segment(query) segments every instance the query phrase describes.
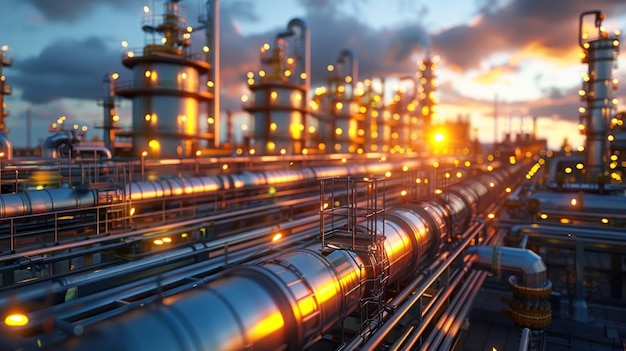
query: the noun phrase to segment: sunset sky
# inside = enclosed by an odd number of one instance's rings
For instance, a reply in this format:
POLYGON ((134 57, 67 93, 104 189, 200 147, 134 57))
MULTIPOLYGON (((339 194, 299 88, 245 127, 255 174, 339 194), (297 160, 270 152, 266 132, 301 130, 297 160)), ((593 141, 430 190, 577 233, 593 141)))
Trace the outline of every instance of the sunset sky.
MULTIPOLYGON (((575 147, 585 140, 577 131, 581 73, 588 69, 579 60, 578 19, 581 12, 600 8, 606 15, 604 25, 610 33, 626 29, 626 2, 622 0, 489 0, 476 1, 456 0, 429 1, 423 0, 221 0, 222 109, 241 110, 240 96, 248 92, 245 73, 259 70, 259 47, 284 29, 291 18, 298 17, 305 21, 311 32, 312 86, 322 85, 327 77, 326 66, 336 61, 340 51, 347 48, 353 51, 358 61, 359 78, 400 77, 415 73, 416 61, 425 57, 426 49, 441 57, 438 80, 439 119, 456 119, 457 115, 469 116, 481 142, 490 143, 494 140, 494 98, 498 96, 500 136, 512 119, 514 131, 519 131, 520 117, 525 117, 524 131, 530 131, 530 116, 538 117, 538 136, 548 138, 550 148, 557 148, 566 136, 575 147)), ((3 70, 7 82, 13 89, 13 94, 4 98, 10 113, 7 122, 14 147, 26 146, 26 110, 30 108, 33 122, 32 146, 48 136, 47 126, 62 115, 67 116, 67 123, 89 126, 88 138, 103 134, 91 126, 102 123, 103 113, 95 101, 104 94, 103 76, 118 71, 123 79, 130 79, 130 70, 121 65, 122 41, 127 41, 130 47, 137 48, 144 46, 145 37, 140 27, 144 4, 162 13, 162 1, 138 0, 3 0, 0 6, 0 46, 8 44, 14 65, 3 70)), ((626 110, 626 56, 622 47, 615 75, 620 81, 620 87, 614 94, 620 100, 619 109, 626 110)), ((197 13, 205 4, 200 0, 183 0, 189 24, 197 25, 197 13)), ((130 120, 131 100, 122 99, 118 111, 123 120, 130 120)), ((194 33, 191 40, 203 41, 202 33, 194 33)))

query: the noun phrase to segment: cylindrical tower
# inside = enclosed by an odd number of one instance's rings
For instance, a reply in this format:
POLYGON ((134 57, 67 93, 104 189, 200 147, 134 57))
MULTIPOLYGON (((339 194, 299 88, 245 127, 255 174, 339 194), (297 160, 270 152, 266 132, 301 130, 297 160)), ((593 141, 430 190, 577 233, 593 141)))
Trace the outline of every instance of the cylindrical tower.
POLYGON ((9 49, 7 45, 0 46, 0 133, 7 133, 9 132, 6 126, 5 119, 9 114, 8 110, 5 110, 4 95, 10 95, 12 92, 11 88, 6 82, 6 78, 3 74, 3 66, 12 66, 12 60, 9 54, 9 49))
POLYGON ((587 182, 605 182, 610 149, 608 145, 609 139, 609 127, 617 100, 613 98, 612 90, 617 88, 617 81, 613 81, 612 74, 613 66, 619 50, 619 39, 615 36, 610 36, 602 25, 604 14, 598 10, 581 13, 579 22, 580 26, 579 43, 583 50, 582 56, 582 62, 588 64, 588 72, 584 77, 583 87, 580 91, 581 99, 586 102, 586 108, 581 108, 581 129, 587 136, 585 148, 586 156, 587 182), (588 33, 583 31, 583 20, 588 15, 595 15, 595 26, 598 30, 598 37, 590 38, 588 33))
POLYGON ((115 148, 115 137, 117 126, 117 122, 119 121, 119 117, 116 113, 115 106, 116 108, 115 89, 115 81, 118 77, 118 73, 111 73, 113 74, 106 73, 103 80, 105 84, 105 93, 102 99, 98 102, 103 108, 103 123, 102 127, 104 131, 103 136, 104 146, 108 148, 113 156, 115 148))
MULTIPOLYGON (((145 45, 142 50, 125 50, 122 61, 124 65, 132 70, 132 80, 118 82, 115 88, 116 94, 133 99, 132 133, 117 133, 133 137, 133 154, 139 155, 145 152, 154 157, 186 157, 195 155, 201 140, 214 140, 212 133, 201 134, 199 124, 202 103, 210 102, 214 96, 207 88, 215 83, 201 78, 210 71, 210 64, 202 60, 203 54, 191 54, 190 49, 192 27, 187 25, 186 19, 179 15, 179 0, 166 0, 165 5, 165 12, 160 18, 150 15, 149 9, 144 8, 146 13, 142 27, 143 31, 151 35, 153 40, 145 45)), ((206 52, 210 49, 205 46, 202 50, 206 52)))
POLYGON ((248 72, 248 82, 253 98, 244 103, 243 109, 252 114, 253 120, 253 136, 254 140, 250 151, 265 155, 280 154, 301 154, 308 143, 308 115, 307 98, 309 82, 309 36, 307 27, 301 19, 292 19, 288 25, 288 31, 278 34, 273 45, 266 43, 261 47, 261 60, 262 68, 256 76, 253 72, 248 72), (293 50, 289 49, 288 37, 293 39, 293 50), (294 29, 298 27, 299 33, 294 29))
POLYGON ((437 80, 436 79, 436 64, 439 58, 437 55, 432 59, 428 55, 419 65, 419 69, 417 73, 418 78, 421 85, 419 89, 419 106, 421 106, 421 113, 423 124, 422 122, 423 129, 429 140, 430 138, 432 120, 436 115, 436 105, 438 102, 436 95, 437 80))
POLYGON ((318 130, 315 136, 313 148, 328 152, 353 153, 362 153, 370 150, 365 149, 367 129, 365 115, 366 109, 362 104, 364 89, 357 87, 357 62, 350 50, 345 49, 340 52, 339 57, 335 65, 328 65, 329 76, 326 87, 316 89, 312 108, 318 112, 313 116, 317 118, 318 130))

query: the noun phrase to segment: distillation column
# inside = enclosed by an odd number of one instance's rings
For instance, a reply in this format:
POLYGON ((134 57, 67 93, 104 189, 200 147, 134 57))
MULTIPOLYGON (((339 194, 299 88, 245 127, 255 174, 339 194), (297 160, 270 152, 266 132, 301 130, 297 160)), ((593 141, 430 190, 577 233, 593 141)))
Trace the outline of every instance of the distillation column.
POLYGON ((303 153, 308 143, 308 109, 307 105, 310 75, 309 56, 309 50, 310 42, 308 29, 303 21, 296 18, 289 22, 287 31, 277 35, 272 47, 268 42, 261 47, 261 58, 262 68, 256 75, 252 72, 248 72, 248 82, 253 98, 249 101, 244 98, 243 108, 252 115, 253 123, 253 144, 249 152, 263 155, 286 154, 299 154, 303 153), (289 50, 289 43, 293 43, 293 50, 289 50), (293 39, 287 42, 287 38, 293 39))
POLYGON ((10 95, 12 92, 11 87, 6 83, 6 79, 3 73, 3 66, 12 66, 12 60, 9 54, 9 49, 7 45, 0 46, 0 133, 8 133, 8 129, 6 127, 5 118, 9 115, 9 111, 5 111, 4 95, 10 95))
POLYGON ((585 132, 587 138, 585 148, 586 156, 587 182, 604 182, 610 149, 608 145, 609 127, 616 101, 613 97, 612 91, 617 88, 617 81, 612 78, 613 66, 619 51, 619 41, 617 37, 608 34, 602 24, 604 17, 602 12, 596 10, 582 13, 579 22, 580 26, 579 43, 583 50, 582 62, 588 64, 588 73, 584 77, 583 87, 580 91, 581 99, 586 102, 586 108, 581 108, 581 131, 585 132), (583 20, 586 15, 595 15, 595 26, 598 30, 598 37, 590 39, 588 33, 583 31, 583 20))
MULTIPOLYGON (((179 14, 179 0, 167 0, 164 13, 160 18, 152 15, 147 7, 143 8, 146 14, 142 24, 143 31, 152 35, 153 41, 138 50, 125 50, 122 60, 123 64, 131 69, 133 77, 131 81, 120 82, 116 83, 116 94, 133 99, 132 133, 118 133, 118 136, 129 136, 133 138, 133 153, 138 156, 145 152, 152 157, 186 157, 194 155, 200 147, 200 140, 214 140, 216 132, 203 134, 199 131, 201 106, 214 98, 214 94, 208 90, 216 83, 209 81, 203 82, 202 76, 207 76, 211 68, 209 63, 199 59, 203 55, 190 53, 192 27, 187 24, 186 19, 179 14)), ((207 123, 213 124, 219 116, 207 117, 207 123)), ((203 51, 208 52, 209 48, 204 46, 203 51)))

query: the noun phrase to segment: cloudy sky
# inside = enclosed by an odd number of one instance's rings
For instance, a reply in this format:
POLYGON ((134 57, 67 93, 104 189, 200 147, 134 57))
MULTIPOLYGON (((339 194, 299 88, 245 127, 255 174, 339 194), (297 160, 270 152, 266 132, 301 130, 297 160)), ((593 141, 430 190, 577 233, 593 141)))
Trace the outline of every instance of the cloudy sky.
MULTIPOLYGON (((578 20, 580 12, 601 8, 606 14, 604 25, 608 31, 626 30, 626 1, 620 0, 439 0, 221 0, 222 109, 241 110, 240 96, 247 92, 245 73, 259 70, 259 47, 284 29, 291 18, 302 18, 311 30, 311 58, 313 86, 322 85, 327 77, 326 66, 336 61, 340 51, 349 47, 358 59, 359 78, 400 77, 415 73, 416 61, 424 58, 427 46, 433 55, 440 55, 438 96, 440 100, 439 119, 456 119, 458 115, 469 116, 481 142, 492 142, 494 138, 494 99, 498 96, 499 128, 508 130, 511 119, 514 130, 519 130, 521 116, 525 117, 524 129, 529 132, 531 115, 539 118, 538 136, 548 138, 550 147, 558 147, 566 135, 574 146, 581 145, 584 139, 577 130, 581 73, 588 69, 579 61, 578 20)), ((69 123, 90 126, 88 137, 102 134, 92 124, 101 124, 103 112, 96 102, 104 93, 103 77, 109 72, 119 72, 123 79, 130 79, 130 71, 121 65, 122 41, 127 41, 130 47, 142 48, 146 38, 140 27, 144 4, 161 14, 162 0, 140 0, 3 0, 0 6, 0 46, 9 45, 13 65, 2 70, 14 93, 4 98, 10 113, 7 123, 14 146, 26 146, 25 117, 30 108, 33 124, 31 146, 47 136, 47 126, 63 114, 69 123)), ((622 87, 615 92, 621 111, 626 101, 626 55, 622 54, 614 74, 620 79, 622 87)), ((204 6, 203 0, 183 0, 189 24, 197 24, 198 11, 204 6)), ((131 100, 121 100, 118 111, 122 119, 130 120, 131 100)), ((192 40, 202 41, 202 33, 194 33, 192 40)))

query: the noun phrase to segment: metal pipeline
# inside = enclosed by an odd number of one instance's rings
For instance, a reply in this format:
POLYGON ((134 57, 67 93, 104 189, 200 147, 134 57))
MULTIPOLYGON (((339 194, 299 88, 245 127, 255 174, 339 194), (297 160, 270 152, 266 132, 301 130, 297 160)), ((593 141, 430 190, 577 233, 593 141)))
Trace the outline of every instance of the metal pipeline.
POLYGON ((61 131, 54 134, 50 136, 44 141, 43 148, 43 156, 50 158, 59 158, 63 152, 70 150, 74 144, 78 143, 78 139, 75 134, 73 130, 68 131, 61 131), (67 148, 66 150, 60 150, 61 146, 67 148))
MULTIPOLYGON (((136 261, 108 268, 88 274, 64 278, 39 286, 27 289, 21 288, 17 302, 25 303, 43 296, 52 296, 65 293, 69 287, 80 287, 91 282, 101 282, 105 280, 114 280, 133 272, 139 273, 157 267, 166 263, 187 259, 192 255, 196 256, 206 252, 209 255, 219 256, 227 255, 229 250, 234 251, 233 247, 237 245, 251 245, 257 238, 267 238, 280 230, 290 230, 295 227, 303 231, 309 229, 317 228, 319 219, 316 215, 308 217, 287 222, 279 227, 275 226, 264 228, 225 238, 215 239, 207 243, 198 243, 185 248, 136 261), (214 253, 221 248, 223 252, 214 253)), ((0 296, 0 306, 7 306, 8 301, 16 301, 13 297, 0 296)), ((283 241, 292 239, 287 237, 283 241)), ((76 255, 81 254, 77 251, 76 255)))
POLYGON ((552 241, 557 240, 560 246, 566 245, 574 249, 576 241, 582 241, 586 247, 591 248, 605 252, 608 250, 616 250, 622 253, 626 248, 626 232, 617 229, 613 230, 606 228, 598 228, 574 226, 562 226, 543 224, 531 224, 529 225, 516 225, 510 228, 510 235, 515 236, 528 236, 530 239, 543 241, 548 240, 552 241))
MULTIPOLYGON (((196 285, 195 289, 169 295, 162 299, 148 298, 160 302, 143 309, 138 308, 141 300, 135 302, 136 311, 109 320, 86 333, 81 339, 65 340, 64 347, 75 347, 79 349, 91 349, 95 346, 134 349, 172 348, 185 349, 238 349, 253 345, 258 349, 304 348, 315 342, 334 325, 354 311, 365 295, 368 281, 377 276, 372 253, 341 250, 328 250, 318 244, 307 248, 285 251, 265 259, 262 263, 232 267, 207 284, 196 285), (168 330, 160 339, 150 337, 160 330, 168 330)), ((375 228, 384 228, 384 241, 380 245, 389 263, 387 279, 392 283, 439 254, 441 240, 449 237, 445 220, 447 208, 435 202, 429 202, 421 205, 412 204, 386 214, 386 220, 376 219, 375 228)), ((448 259, 451 263, 477 235, 484 224, 473 223, 468 231, 473 234, 461 239, 459 247, 448 259)), ((427 279, 427 284, 432 285, 446 268, 442 268, 427 279)))
POLYGON ((466 285, 461 288, 467 294, 464 294, 464 298, 460 300, 459 306, 461 307, 458 313, 451 316, 453 323, 451 327, 446 331, 439 331, 439 335, 444 337, 439 345, 437 350, 450 350, 458 332, 461 326, 464 321, 464 317, 468 315, 470 310, 473 306, 473 302, 481 287, 487 275, 487 272, 478 272, 474 279, 469 279, 466 285))
MULTIPOLYGON (((474 234, 467 237, 457 249, 447 258, 445 262, 429 275, 427 280, 419 285, 419 289, 394 313, 380 328, 376 333, 372 335, 361 348, 367 350, 372 349, 379 345, 383 340, 391 331, 420 299, 429 287, 439 279, 449 266, 465 249, 469 245, 480 230, 484 224, 475 223, 470 229, 474 234)), ((344 350, 352 350, 356 348, 360 342, 364 337, 358 338, 347 346, 344 350)))
MULTIPOLYGON (((471 293, 476 289, 480 288, 486 274, 485 272, 472 271, 460 290, 460 293, 455 295, 452 301, 443 315, 439 320, 433 331, 423 343, 420 348, 420 350, 440 350, 439 345, 442 342, 445 335, 451 332, 452 323, 456 320, 459 320, 458 316, 461 315, 464 306, 471 305, 463 303, 468 300, 471 293), (479 279, 482 275, 483 279, 479 279)), ((403 350, 411 350, 411 347, 404 347, 403 350)))
POLYGON ((498 277, 503 270, 516 274, 521 274, 522 281, 518 282, 516 275, 509 276, 508 282, 513 293, 513 299, 509 300, 509 308, 506 312, 516 325, 523 328, 527 327, 538 332, 535 336, 539 337, 541 333, 551 322, 551 306, 549 300, 551 293, 552 283, 546 278, 546 267, 540 256, 529 250, 513 247, 504 247, 497 245, 491 247, 475 246, 468 249, 468 253, 473 253, 477 255, 476 266, 492 271, 498 277))
MULTIPOLYGON (((413 347, 418 341, 422 334, 437 315, 446 302, 447 303, 451 293, 455 291, 456 287, 461 281, 462 279, 467 278, 466 274, 473 264, 474 257, 471 255, 465 255, 464 260, 465 264, 456 277, 445 290, 445 294, 442 298, 438 298, 436 304, 430 312, 425 312, 425 313, 418 329, 413 329, 402 344, 395 345, 397 350, 400 346, 404 349, 413 347)), ((498 233, 486 239, 486 245, 490 242, 499 241, 501 236, 500 233, 498 233)), ((482 284, 482 279, 478 285, 479 288, 482 284)), ((462 305, 466 300, 461 300, 462 305)), ((465 313, 460 315, 467 315, 467 311, 465 313)), ((466 289, 462 289, 459 291, 463 291, 466 289)))
POLYGON ((492 246, 473 246, 467 249, 467 254, 477 254, 476 264, 493 272, 498 276, 502 270, 522 274, 523 282, 527 287, 534 288, 543 288, 546 283, 546 267, 540 256, 530 250, 511 247, 505 247, 498 245, 492 246))
POLYGON ((455 292, 458 285, 466 278, 466 273, 470 270, 472 263, 468 261, 459 271, 447 288, 445 290, 441 298, 438 298, 433 308, 424 315, 418 328, 413 331, 408 337, 405 343, 401 345, 402 349, 410 349, 415 346, 422 334, 444 306, 448 301, 453 292, 455 292))

